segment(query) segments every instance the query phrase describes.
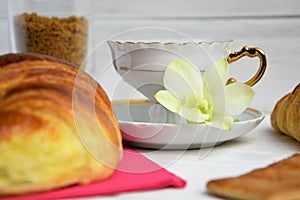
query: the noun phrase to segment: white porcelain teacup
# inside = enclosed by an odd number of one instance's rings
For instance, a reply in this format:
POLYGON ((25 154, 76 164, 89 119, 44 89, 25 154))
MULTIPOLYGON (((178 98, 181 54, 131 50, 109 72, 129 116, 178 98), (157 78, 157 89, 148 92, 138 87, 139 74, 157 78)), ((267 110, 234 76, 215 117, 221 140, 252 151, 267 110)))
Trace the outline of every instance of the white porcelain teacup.
MULTIPOLYGON (((156 102, 153 95, 159 90, 164 89, 163 84, 163 76, 166 68, 173 59, 183 59, 188 61, 202 71, 211 66, 216 62, 222 59, 226 58, 229 64, 245 56, 252 57, 259 57, 260 61, 260 65, 256 73, 246 84, 252 86, 260 80, 265 71, 267 63, 265 54, 261 49, 256 47, 254 48, 244 47, 239 51, 235 52, 231 52, 229 46, 233 40, 226 40, 228 41, 188 42, 148 42, 138 41, 134 42, 130 41, 108 41, 108 44, 111 50, 114 66, 119 75, 121 75, 123 80, 154 102, 156 102)), ((227 83, 235 82, 235 78, 230 78, 227 83)))

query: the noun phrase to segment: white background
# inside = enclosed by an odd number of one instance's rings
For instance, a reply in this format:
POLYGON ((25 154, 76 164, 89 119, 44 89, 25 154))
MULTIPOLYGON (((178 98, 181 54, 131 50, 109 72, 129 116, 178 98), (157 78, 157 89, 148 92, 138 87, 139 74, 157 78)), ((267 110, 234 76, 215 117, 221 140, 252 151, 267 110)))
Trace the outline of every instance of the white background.
MULTIPOLYGON (((234 39, 233 50, 237 50, 245 45, 261 47, 265 52, 268 60, 268 66, 265 76, 254 88, 256 95, 251 107, 261 110, 266 113, 266 117, 262 124, 253 132, 239 139, 224 144, 214 149, 209 156, 204 159, 198 159, 198 150, 187 151, 184 156, 171 166, 167 168, 187 180, 188 184, 184 190, 169 189, 147 192, 123 194, 111 197, 103 197, 109 199, 187 199, 216 199, 206 194, 205 183, 213 178, 241 174, 257 167, 262 167, 300 150, 299 143, 287 137, 275 134, 270 125, 269 116, 275 104, 282 96, 291 91, 299 83, 300 67, 300 1, 294 0, 250 0, 246 1, 236 0, 153 0, 149 1, 141 0, 119 0, 101 1, 94 0, 93 10, 94 16, 94 45, 100 44, 97 50, 95 67, 91 75, 97 79, 108 94, 112 100, 121 99, 127 96, 128 92, 131 92, 130 87, 123 84, 111 65, 111 57, 108 47, 104 42, 108 39, 127 39, 131 40, 155 37, 160 39, 157 35, 140 35, 131 30, 136 28, 155 27, 174 30, 185 34, 193 38, 207 38, 234 39), (116 93, 116 85, 123 88, 120 93, 116 93)), ((258 61, 245 58, 231 66, 231 72, 237 79, 246 81, 250 74, 255 72, 258 61)), ((9 53, 7 24, 6 19, 5 0, 0 0, 0 54, 9 53)), ((162 163, 166 161, 169 155, 177 151, 165 151, 152 158, 156 163, 162 163)), ((161 39, 166 37, 165 35, 160 35, 161 39)), ((136 93, 135 98, 141 97, 136 93)))

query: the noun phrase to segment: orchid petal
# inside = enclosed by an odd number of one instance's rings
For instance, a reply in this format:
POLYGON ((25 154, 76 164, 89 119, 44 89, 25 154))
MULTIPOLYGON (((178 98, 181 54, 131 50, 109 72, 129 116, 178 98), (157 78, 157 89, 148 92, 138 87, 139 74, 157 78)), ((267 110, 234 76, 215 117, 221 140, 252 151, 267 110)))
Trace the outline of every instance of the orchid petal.
POLYGON ((177 113, 189 121, 194 122, 200 123, 205 121, 209 119, 209 115, 207 114, 202 114, 199 109, 198 109, 194 107, 189 108, 185 106, 183 106, 180 113, 177 113))
POLYGON ((203 81, 204 81, 206 85, 208 90, 207 93, 211 95, 213 95, 219 91, 220 90, 224 89, 225 85, 223 82, 223 81, 218 69, 215 67, 211 67, 207 69, 206 70, 203 75, 203 81))
POLYGON ((243 83, 236 82, 230 84, 225 87, 226 95, 226 101, 227 115, 237 115, 244 111, 250 104, 251 103, 255 93, 251 87, 243 83))
MULTIPOLYGON (((211 103, 209 104, 213 106, 212 112, 216 114, 217 113, 220 115, 225 115, 225 96, 225 84, 224 84, 221 76, 217 68, 215 67, 210 67, 205 71, 203 75, 203 79, 205 83, 204 92, 204 97, 211 103)), ((222 65, 219 62, 218 66, 222 65)), ((228 77, 224 78, 227 79, 227 78, 228 77)))
POLYGON ((233 122, 233 118, 229 116, 225 116, 217 115, 215 117, 214 115, 211 122, 208 122, 208 124, 214 127, 226 130, 231 130, 233 122))
POLYGON ((217 115, 225 115, 226 113, 226 99, 225 90, 225 86, 222 85, 223 89, 220 88, 220 90, 214 94, 211 95, 211 100, 213 107, 212 114, 217 115))
POLYGON ((165 72, 164 79, 164 85, 167 90, 173 92, 180 100, 184 100, 186 97, 191 96, 196 99, 203 96, 203 82, 200 71, 198 69, 188 62, 183 60, 175 60, 170 63, 165 72))
POLYGON ((226 59, 223 59, 215 63, 215 67, 216 67, 218 71, 223 84, 224 85, 226 84, 228 76, 228 63, 226 59))
POLYGON ((187 96, 182 103, 185 105, 183 106, 190 107, 197 107, 199 102, 199 99, 194 97, 195 96, 187 96))
POLYGON ((178 113, 180 109, 181 105, 181 103, 179 99, 171 93, 165 90, 160 90, 162 91, 157 92, 154 96, 157 101, 166 108, 172 112, 178 113))

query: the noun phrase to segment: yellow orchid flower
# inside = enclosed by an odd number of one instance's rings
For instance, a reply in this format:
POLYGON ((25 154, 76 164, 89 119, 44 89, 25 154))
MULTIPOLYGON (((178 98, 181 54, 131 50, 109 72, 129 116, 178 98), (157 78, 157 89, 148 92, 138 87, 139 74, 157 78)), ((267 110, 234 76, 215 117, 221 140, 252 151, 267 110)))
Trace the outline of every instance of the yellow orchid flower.
POLYGON ((165 72, 163 81, 165 89, 157 92, 154 96, 157 101, 167 109, 178 114, 189 122, 192 123, 204 123, 221 129, 230 130, 233 123, 233 116, 241 113, 249 106, 255 94, 252 88, 245 84, 237 82, 226 85, 226 83, 228 76, 228 64, 226 59, 222 59, 206 70, 203 74, 194 66, 190 63, 184 60, 173 60, 168 66, 165 72))

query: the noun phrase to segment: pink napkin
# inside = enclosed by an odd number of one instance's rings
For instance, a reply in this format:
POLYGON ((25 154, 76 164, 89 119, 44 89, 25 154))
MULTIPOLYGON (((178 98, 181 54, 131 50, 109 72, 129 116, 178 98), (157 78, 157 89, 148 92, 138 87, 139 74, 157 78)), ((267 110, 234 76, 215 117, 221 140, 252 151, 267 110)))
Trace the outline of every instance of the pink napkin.
POLYGON ((128 149, 124 149, 124 156, 122 161, 120 165, 113 176, 109 179, 105 181, 101 182, 94 183, 87 185, 79 185, 68 187, 61 189, 47 192, 28 195, 23 196, 7 197, 3 198, 6 200, 26 200, 55 199, 70 198, 91 196, 104 195, 110 195, 124 192, 137 191, 147 190, 151 190, 168 187, 172 187, 181 188, 185 187, 186 182, 184 180, 169 172, 165 169, 156 164, 139 153, 135 151, 128 149))

